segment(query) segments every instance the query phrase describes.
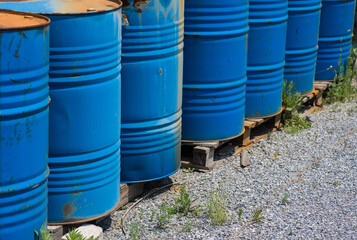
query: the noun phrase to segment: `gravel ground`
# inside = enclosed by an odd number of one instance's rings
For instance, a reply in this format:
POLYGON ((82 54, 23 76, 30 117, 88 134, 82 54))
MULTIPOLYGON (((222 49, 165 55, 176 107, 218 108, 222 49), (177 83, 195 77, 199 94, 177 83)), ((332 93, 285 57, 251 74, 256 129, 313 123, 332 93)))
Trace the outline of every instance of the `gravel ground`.
POLYGON ((158 228, 156 217, 150 219, 163 203, 172 204, 174 198, 177 198, 179 188, 175 186, 162 191, 143 201, 129 212, 125 220, 126 234, 115 227, 125 211, 117 211, 100 224, 104 229, 104 239, 133 239, 135 233, 141 239, 329 239, 357 239, 357 104, 357 100, 338 106, 328 106, 319 112, 309 116, 313 127, 298 134, 290 135, 282 131, 274 133, 267 139, 262 140, 249 149, 249 157, 253 163, 250 167, 242 169, 239 164, 239 156, 234 155, 228 146, 217 154, 216 159, 224 159, 213 171, 205 173, 194 172, 186 173, 181 170, 169 178, 151 183, 150 188, 161 186, 174 182, 182 182, 192 198, 206 211, 208 198, 215 192, 226 197, 226 207, 229 213, 228 222, 222 226, 213 226, 208 218, 204 215, 200 217, 187 216, 179 218, 176 214, 163 229, 158 228), (252 223, 252 215, 256 209, 262 209, 261 216, 265 218, 259 223, 252 223), (238 215, 239 208, 243 210, 240 222, 238 215), (127 229, 136 225, 135 231, 127 229), (193 227, 190 232, 185 232, 189 227, 193 227))

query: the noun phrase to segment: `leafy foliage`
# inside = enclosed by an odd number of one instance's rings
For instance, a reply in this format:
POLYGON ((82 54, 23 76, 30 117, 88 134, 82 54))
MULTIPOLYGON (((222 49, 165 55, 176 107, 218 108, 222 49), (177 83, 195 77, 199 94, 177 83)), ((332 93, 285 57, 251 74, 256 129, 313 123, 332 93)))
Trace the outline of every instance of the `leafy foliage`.
POLYGON ((79 229, 75 229, 71 230, 66 236, 66 239, 69 240, 92 240, 95 238, 92 236, 89 238, 84 237, 78 230, 79 229))
POLYGON ((326 103, 334 103, 339 102, 343 103, 352 98, 356 96, 357 92, 356 88, 353 85, 353 80, 356 75, 355 63, 357 59, 357 48, 353 48, 350 57, 347 58, 347 62, 346 66, 340 66, 340 70, 338 73, 335 69, 336 74, 335 81, 332 85, 327 92, 326 97, 326 103))
POLYGON ((300 93, 298 93, 294 87, 295 84, 292 82, 288 82, 284 79, 283 90, 283 106, 285 106, 285 110, 283 116, 283 122, 286 127, 286 129, 287 133, 291 134, 296 133, 304 129, 310 128, 311 126, 310 122, 309 122, 304 118, 300 117, 298 112, 303 106, 301 103, 302 97, 300 93))

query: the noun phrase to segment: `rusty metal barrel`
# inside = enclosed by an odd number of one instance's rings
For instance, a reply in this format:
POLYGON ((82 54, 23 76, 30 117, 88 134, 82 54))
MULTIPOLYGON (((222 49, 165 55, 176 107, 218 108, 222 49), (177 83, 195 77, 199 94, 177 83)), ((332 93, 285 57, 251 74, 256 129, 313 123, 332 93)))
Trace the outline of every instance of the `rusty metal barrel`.
POLYGON ((316 64, 318 45, 318 40, 321 4, 321 0, 289 0, 288 11, 289 16, 287 26, 286 55, 286 63, 284 71, 284 78, 289 82, 293 82, 295 90, 303 94, 312 91, 314 87, 314 83, 316 64))
POLYGON ((183 117, 182 139, 195 141, 227 139, 241 134, 244 129, 246 72, 247 58, 248 14, 248 0, 222 0, 220 1, 185 1, 185 8, 184 72, 183 87, 183 117))
POLYGON ((347 58, 349 57, 351 48, 353 31, 355 8, 355 0, 322 0, 322 4, 319 37, 319 48, 317 58, 316 75, 314 80, 334 80, 337 74, 344 74, 347 62, 347 58))
POLYGON ((249 0, 249 24, 250 30, 248 36, 248 54, 246 96, 246 117, 262 117, 272 115, 277 113, 281 110, 282 104, 283 79, 285 60, 285 55, 286 37, 288 13, 288 0, 249 0))
POLYGON ((126 22, 123 27, 122 64, 122 128, 121 137, 122 143, 121 154, 121 182, 137 182, 148 181, 163 178, 176 172, 180 166, 181 115, 182 93, 183 39, 183 28, 184 0, 145 0, 141 1, 125 0, 123 4, 124 18, 126 22))
POLYGON ((120 185, 120 85, 121 9, 121 1, 95 0, 91 1, 79 0, 74 1, 58 0, 34 0, 32 1, 0 2, 0 8, 10 8, 41 13, 51 18, 50 35, 50 96, 52 100, 50 107, 49 160, 50 173, 48 187, 48 221, 52 224, 62 224, 83 222, 102 217, 115 209, 119 201, 120 185))
POLYGON ((49 66, 49 19, 35 14, 15 12, 7 10, 0 10, 0 239, 13 240, 35 240, 36 232, 40 232, 41 226, 47 226, 47 180, 49 172, 48 167, 48 130, 49 112, 48 108, 49 100, 48 76, 49 66))

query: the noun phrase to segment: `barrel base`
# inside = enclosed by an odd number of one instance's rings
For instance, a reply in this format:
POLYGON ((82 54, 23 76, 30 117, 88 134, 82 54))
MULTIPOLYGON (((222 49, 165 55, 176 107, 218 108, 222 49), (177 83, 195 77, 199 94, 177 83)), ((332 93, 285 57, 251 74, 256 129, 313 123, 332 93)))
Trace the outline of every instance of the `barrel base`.
POLYGON ((282 108, 278 111, 272 114, 261 116, 256 116, 250 117, 248 118, 255 119, 264 118, 268 118, 273 117, 279 114, 283 111, 283 107, 280 107, 282 108))
POLYGON ((48 212, 48 217, 49 225, 62 225, 87 222, 104 216, 115 210, 119 202, 120 192, 120 150, 119 152, 120 140, 118 142, 104 149, 90 153, 71 156, 50 156, 49 166, 52 172, 49 177, 48 212))
POLYGON ((167 177, 175 173, 180 169, 181 163, 181 144, 179 143, 173 148, 167 149, 159 152, 148 154, 136 155, 130 156, 122 155, 122 164, 121 183, 128 183, 147 182, 162 179, 167 177))

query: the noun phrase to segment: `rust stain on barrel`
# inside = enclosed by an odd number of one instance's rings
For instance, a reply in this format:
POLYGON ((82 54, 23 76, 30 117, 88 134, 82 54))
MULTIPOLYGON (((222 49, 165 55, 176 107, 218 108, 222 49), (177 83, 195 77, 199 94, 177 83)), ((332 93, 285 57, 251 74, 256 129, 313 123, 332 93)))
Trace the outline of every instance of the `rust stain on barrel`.
POLYGON ((73 203, 69 203, 65 204, 62 208, 62 211, 65 218, 68 218, 75 212, 76 208, 73 203))

